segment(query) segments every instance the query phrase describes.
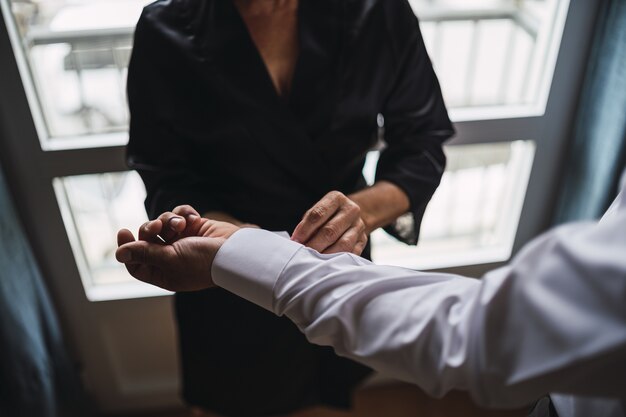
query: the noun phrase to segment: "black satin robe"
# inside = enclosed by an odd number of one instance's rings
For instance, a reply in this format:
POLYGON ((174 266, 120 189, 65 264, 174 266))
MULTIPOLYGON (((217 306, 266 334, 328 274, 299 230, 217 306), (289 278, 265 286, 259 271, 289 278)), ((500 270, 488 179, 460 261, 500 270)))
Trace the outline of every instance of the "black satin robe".
MULTIPOLYGON (((376 179, 393 182, 406 192, 411 202, 411 216, 388 230, 409 243, 415 243, 424 209, 440 181, 445 162, 441 144, 454 133, 413 12, 406 0, 299 0, 299 53, 289 99, 280 98, 241 17, 231 0, 160 0, 146 7, 137 26, 128 79, 128 93, 131 116, 128 164, 142 175, 147 191, 146 208, 151 218, 178 205, 189 204, 201 212, 218 210, 267 229, 292 231, 305 211, 331 189, 348 194, 366 186, 361 173, 366 153, 377 143, 377 114, 384 115, 386 148, 381 152, 376 179)), ((336 356, 325 348, 309 345, 294 325, 219 289, 195 293, 177 294, 176 307, 179 327, 183 373, 183 395, 187 402, 230 416, 257 416, 285 413, 311 404, 348 405, 351 389, 369 372, 366 368, 336 356)))

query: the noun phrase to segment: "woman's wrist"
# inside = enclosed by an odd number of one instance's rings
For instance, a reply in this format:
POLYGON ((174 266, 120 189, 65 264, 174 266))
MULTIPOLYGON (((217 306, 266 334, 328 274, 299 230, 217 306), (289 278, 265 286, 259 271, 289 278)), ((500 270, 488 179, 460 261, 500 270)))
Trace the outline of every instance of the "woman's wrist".
POLYGON ((380 181, 369 187, 347 196, 361 208, 361 217, 365 225, 368 234, 380 227, 388 225, 410 209, 410 202, 408 197, 401 188, 394 184, 386 181, 380 181))

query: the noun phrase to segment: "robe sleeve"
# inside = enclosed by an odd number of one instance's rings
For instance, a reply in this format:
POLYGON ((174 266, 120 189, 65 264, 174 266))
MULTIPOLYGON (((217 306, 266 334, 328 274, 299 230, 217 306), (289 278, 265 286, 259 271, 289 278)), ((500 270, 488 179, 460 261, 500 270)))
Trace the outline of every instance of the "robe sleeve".
POLYGON ((133 50, 129 67, 127 92, 130 112, 129 142, 127 148, 127 165, 138 172, 144 181, 147 193, 145 205, 149 217, 153 218, 182 204, 189 204, 201 213, 222 209, 217 201, 211 180, 201 174, 202 159, 193 149, 192 136, 198 119, 207 119, 190 113, 194 109, 188 103, 196 99, 198 87, 193 85, 189 62, 190 47, 182 42, 178 33, 170 27, 163 10, 149 5, 143 12, 136 29, 133 50))
POLYGON ((422 38, 417 19, 406 1, 394 1, 390 26, 392 34, 392 43, 396 50, 397 75, 391 87, 383 108, 386 148, 381 152, 376 175, 376 181, 384 180, 399 186, 408 196, 410 203, 410 211, 384 230, 408 244, 416 244, 419 234, 420 225, 426 206, 440 182, 445 167, 446 159, 441 145, 455 133, 448 116, 438 81, 429 58, 422 38))

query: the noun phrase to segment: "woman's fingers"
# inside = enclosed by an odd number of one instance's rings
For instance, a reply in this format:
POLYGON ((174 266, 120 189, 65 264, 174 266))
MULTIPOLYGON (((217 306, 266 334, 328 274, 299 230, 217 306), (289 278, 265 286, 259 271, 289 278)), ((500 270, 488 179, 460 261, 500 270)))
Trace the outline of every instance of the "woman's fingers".
POLYGON ((304 243, 310 240, 318 230, 332 218, 338 210, 342 204, 342 198, 346 198, 342 193, 335 191, 329 193, 305 213, 301 222, 296 227, 292 235, 292 240, 297 242, 304 243))
POLYGON ((300 242, 320 252, 331 253, 345 251, 353 251, 354 247, 364 234, 365 226, 361 218, 360 209, 358 205, 344 195, 338 192, 330 193, 308 212, 294 233, 292 239, 300 242), (311 220, 311 214, 316 212, 319 214, 311 220), (306 231, 300 235, 296 233, 302 230, 306 231), (319 215, 320 210, 325 216, 319 215), (332 209, 332 215, 328 215, 332 209))
POLYGON ((353 254, 360 256, 365 248, 367 244, 368 240, 368 238, 367 234, 363 233, 363 234, 357 243, 354 247, 352 251, 353 254))
MULTIPOLYGON (((353 226, 355 221, 347 212, 340 211, 326 223, 320 227, 310 239, 303 243, 307 246, 320 252, 324 252, 328 248, 339 242, 339 241, 353 226)), ((348 234, 347 238, 350 238, 351 234, 348 234)), ((341 243, 345 245, 345 241, 341 243)))
POLYGON ((365 227, 362 221, 357 223, 357 224, 345 231, 346 232, 331 245, 320 252, 328 254, 343 252, 349 252, 360 255, 367 242, 367 236, 365 233, 365 227))

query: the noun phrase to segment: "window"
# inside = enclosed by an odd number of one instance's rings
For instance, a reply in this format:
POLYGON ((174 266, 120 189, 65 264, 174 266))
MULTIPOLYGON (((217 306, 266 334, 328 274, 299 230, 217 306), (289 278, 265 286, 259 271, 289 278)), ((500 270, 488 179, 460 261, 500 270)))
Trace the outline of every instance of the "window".
MULTIPOLYGON (((511 253, 534 155, 533 134, 500 134, 480 128, 468 134, 463 122, 543 115, 569 0, 409 0, 419 18, 425 41, 459 134, 448 150, 449 164, 441 185, 430 205, 423 223, 421 241, 417 249, 398 243, 379 230, 372 237, 376 262, 430 268, 507 260, 511 253)), ((43 152, 58 151, 56 158, 76 158, 91 149, 90 158, 97 158, 100 149, 112 147, 121 150, 127 139, 128 114, 125 97, 125 82, 134 26, 147 0, 1 0, 10 32, 43 152)), ((145 192, 137 175, 123 172, 123 163, 118 161, 98 172, 78 168, 68 174, 49 172, 78 268, 89 300, 100 300, 162 293, 132 280, 114 260, 115 232, 119 227, 137 226, 146 220, 142 204, 145 192)), ((377 156, 371 154, 365 173, 370 176, 377 156)))
POLYGON ((36 120, 42 147, 49 150, 67 148, 125 144, 127 137, 128 114, 125 95, 126 71, 131 51, 133 30, 142 8, 149 1, 139 0, 78 1, 74 0, 10 0, 19 39, 14 45, 22 45, 29 76, 24 80, 32 91, 30 106, 38 116, 36 120))
MULTIPOLYGON (((139 409, 180 407, 175 335, 170 297, 149 297, 165 293, 131 279, 113 260, 114 238, 117 227, 136 227, 145 220, 142 185, 136 173, 128 173, 124 160, 127 118, 123 87, 133 28, 144 0, 0 0, 0 154, 7 179, 11 182, 43 270, 93 398, 105 414, 128 414, 139 409)), ((473 274, 486 270, 482 263, 502 260, 546 227, 551 200, 560 178, 561 152, 566 148, 599 2, 586 0, 409 0, 419 15, 425 39, 458 132, 447 148, 448 166, 441 185, 428 208, 418 248, 402 245, 378 230, 372 237, 376 262, 423 268, 463 265, 458 271, 473 274)), ((365 173, 370 176, 377 154, 369 155, 365 173)))
POLYGON ((426 45, 441 83, 445 98, 455 120, 480 117, 487 118, 516 114, 542 113, 552 72, 564 17, 569 2, 561 0, 410 0, 414 10, 420 19, 422 31, 426 45))
MULTIPOLYGON (((543 115, 552 76, 563 23, 569 2, 562 0, 411 0, 411 4, 419 19, 426 46, 436 71, 453 121, 458 122, 543 115)), ((414 248, 398 243, 380 230, 372 235, 372 255, 375 262, 424 269, 506 261, 511 255, 533 161, 535 147, 529 136, 513 142, 507 135, 495 136, 489 131, 489 138, 472 137, 471 142, 478 144, 447 147, 448 165, 441 184, 429 205, 423 221, 419 246, 414 248)), ((376 156, 370 155, 365 175, 372 179, 376 156)), ((456 143, 467 143, 462 126, 456 143)))
MULTIPOLYGON (((376 231, 371 235, 373 261, 377 263, 403 266, 422 270, 494 262, 508 259, 511 253, 532 164, 535 146, 533 141, 516 141, 491 144, 460 145, 446 148, 448 163, 440 185, 428 206, 422 224, 418 247, 401 244, 381 230, 376 231)), ((365 174, 372 180, 376 154, 370 154, 365 174)))
POLYGON ((143 206, 145 195, 145 189, 139 175, 134 172, 116 172, 55 178, 53 183, 73 251, 88 298, 93 301, 104 300, 113 298, 118 299, 136 296, 138 292, 143 295, 159 295, 165 292, 155 287, 146 286, 130 278, 126 270, 115 260, 116 242, 116 231, 122 228, 129 228, 134 233, 147 219, 143 206))

